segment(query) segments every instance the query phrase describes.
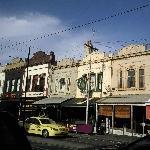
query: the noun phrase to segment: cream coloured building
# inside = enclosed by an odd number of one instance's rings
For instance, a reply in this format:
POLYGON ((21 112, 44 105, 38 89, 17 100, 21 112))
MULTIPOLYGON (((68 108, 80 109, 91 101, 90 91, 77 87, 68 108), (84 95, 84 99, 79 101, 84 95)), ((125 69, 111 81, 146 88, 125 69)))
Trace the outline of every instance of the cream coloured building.
POLYGON ((136 94, 150 94, 150 82, 149 84, 150 78, 150 51, 148 51, 144 45, 130 45, 126 47, 125 47, 118 52, 118 55, 114 56, 113 58, 112 65, 113 71, 111 83, 113 92, 112 91, 113 95, 117 95, 136 94))
POLYGON ((63 59, 57 62, 57 66, 54 66, 52 69, 52 71, 49 77, 49 82, 50 88, 49 97, 76 97, 76 86, 77 72, 78 62, 71 58, 65 59, 63 59))
POLYGON ((149 82, 150 78, 150 52, 145 45, 129 45, 119 50, 117 54, 113 56, 111 60, 112 64, 111 65, 112 69, 111 74, 111 96, 102 99, 97 101, 98 105, 99 105, 98 109, 98 113, 99 115, 109 119, 111 123, 111 127, 117 127, 122 128, 124 125, 132 130, 132 132, 139 132, 140 124, 140 123, 144 121, 145 123, 148 118, 150 121, 150 86, 149 82))
POLYGON ((76 97, 79 98, 84 98, 86 97, 89 90, 87 90, 88 88, 88 84, 90 84, 90 91, 92 91, 90 97, 94 97, 99 98, 109 96, 111 93, 111 59, 110 57, 105 55, 105 53, 101 52, 100 52, 91 45, 92 44, 88 42, 84 44, 84 53, 85 53, 84 57, 80 63, 79 62, 78 73, 78 78, 76 79, 79 79, 85 76, 87 85, 86 84, 86 89, 82 91, 83 90, 78 87, 80 86, 77 86, 77 92, 76 97), (93 51, 91 50, 92 48, 93 50, 93 51))

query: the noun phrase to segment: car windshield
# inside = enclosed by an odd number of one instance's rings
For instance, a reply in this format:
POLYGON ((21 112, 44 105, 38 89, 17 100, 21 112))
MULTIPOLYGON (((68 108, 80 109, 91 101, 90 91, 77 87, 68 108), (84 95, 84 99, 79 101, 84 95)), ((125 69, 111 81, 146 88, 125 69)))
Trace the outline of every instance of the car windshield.
POLYGON ((39 120, 42 122, 40 123, 45 124, 56 124, 54 123, 56 122, 51 119, 44 118, 39 120))

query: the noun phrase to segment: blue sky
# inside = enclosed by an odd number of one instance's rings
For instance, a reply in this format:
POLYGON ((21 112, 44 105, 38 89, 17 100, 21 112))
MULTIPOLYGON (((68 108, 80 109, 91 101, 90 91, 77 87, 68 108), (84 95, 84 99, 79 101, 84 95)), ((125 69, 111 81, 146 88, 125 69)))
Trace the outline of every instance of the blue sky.
POLYGON ((33 53, 39 50, 43 50, 47 53, 54 51, 57 59, 68 57, 74 57, 78 58, 83 56, 83 44, 88 40, 92 40, 94 47, 96 47, 101 51, 109 52, 108 51, 114 52, 123 46, 125 46, 128 44, 135 43, 142 43, 146 42, 140 39, 147 39, 146 43, 150 44, 150 6, 135 12, 129 13, 108 19, 108 20, 99 22, 86 26, 43 38, 39 38, 42 36, 64 30, 68 28, 94 21, 98 19, 107 17, 117 13, 148 4, 150 5, 147 0, 78 0, 11 0, 1 0, 0 3, 0 62, 4 64, 10 61, 14 57, 20 57, 24 58, 27 57, 28 47, 31 46, 31 58, 33 53), (37 38, 39 40, 32 40, 37 38), (117 41, 124 41, 122 42, 115 42, 117 41), (15 44, 19 42, 22 44, 15 44), (136 42, 131 40, 136 40, 136 42))

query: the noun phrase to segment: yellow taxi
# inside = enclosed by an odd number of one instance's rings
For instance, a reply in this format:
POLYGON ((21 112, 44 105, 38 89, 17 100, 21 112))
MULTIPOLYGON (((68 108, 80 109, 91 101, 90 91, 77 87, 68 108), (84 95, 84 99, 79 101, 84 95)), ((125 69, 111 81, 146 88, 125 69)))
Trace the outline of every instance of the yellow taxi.
POLYGON ((56 136, 66 135, 68 134, 68 130, 65 126, 57 124, 56 122, 51 119, 44 117, 30 117, 25 120, 25 124, 24 125, 25 129, 28 134, 33 134, 42 135, 43 137, 56 136))

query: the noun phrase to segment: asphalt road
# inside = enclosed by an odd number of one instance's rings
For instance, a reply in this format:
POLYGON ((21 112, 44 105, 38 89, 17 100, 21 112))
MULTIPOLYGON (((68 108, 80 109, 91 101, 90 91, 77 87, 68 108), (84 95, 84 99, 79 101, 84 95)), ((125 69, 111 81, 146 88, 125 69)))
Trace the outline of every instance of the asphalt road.
POLYGON ((28 138, 34 150, 52 150, 50 149, 57 150, 79 150, 83 149, 81 150, 87 149, 91 150, 110 149, 117 149, 117 148, 128 144, 138 139, 137 137, 132 137, 126 136, 120 135, 122 136, 116 135, 111 135, 113 134, 107 135, 92 135, 80 134, 72 133, 68 135, 70 136, 64 137, 55 137, 45 138, 38 136, 28 136, 28 138))

